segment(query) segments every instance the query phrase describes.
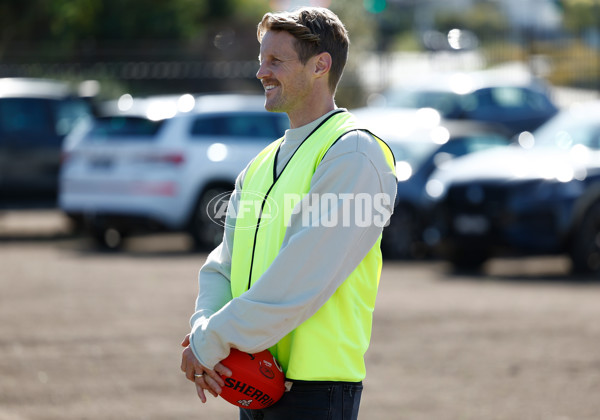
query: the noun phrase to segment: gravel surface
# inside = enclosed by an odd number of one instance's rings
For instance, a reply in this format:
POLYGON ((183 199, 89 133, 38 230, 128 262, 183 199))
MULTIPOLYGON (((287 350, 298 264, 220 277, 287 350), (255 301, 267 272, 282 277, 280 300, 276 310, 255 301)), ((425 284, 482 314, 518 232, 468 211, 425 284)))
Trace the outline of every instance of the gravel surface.
MULTIPOLYGON (((188 238, 172 235, 136 238, 120 253, 97 252, 84 239, 70 236, 61 215, 51 212, 0 213, 0 419, 80 419, 237 419, 237 410, 219 398, 202 405, 194 389, 179 370, 182 338, 186 334, 195 296, 197 271, 207 255, 188 252, 188 238)), ((560 257, 519 260, 492 260, 483 276, 453 275, 441 261, 385 262, 375 316, 372 344, 367 354, 367 372, 360 419, 452 420, 457 419, 555 420, 600 419, 600 281, 573 279, 568 275, 568 262, 560 257)))

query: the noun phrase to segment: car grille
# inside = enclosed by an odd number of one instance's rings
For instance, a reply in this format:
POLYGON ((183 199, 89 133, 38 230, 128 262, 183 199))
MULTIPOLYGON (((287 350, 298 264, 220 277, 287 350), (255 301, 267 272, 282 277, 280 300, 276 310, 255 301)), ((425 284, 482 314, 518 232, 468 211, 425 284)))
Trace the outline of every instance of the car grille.
POLYGON ((507 204, 509 196, 509 191, 506 187, 499 185, 487 185, 482 183, 480 184, 456 185, 449 189, 446 201, 448 208, 455 213, 469 213, 484 214, 492 218, 497 218, 501 216, 507 204))
POLYGON ((556 215, 551 207, 542 204, 533 208, 529 206, 523 206, 523 198, 533 189, 525 183, 518 185, 514 184, 482 183, 456 184, 450 187, 444 200, 441 208, 447 232, 452 237, 456 238, 484 240, 488 245, 543 248, 548 247, 555 248, 558 235, 556 215), (515 205, 518 201, 522 205, 515 205))

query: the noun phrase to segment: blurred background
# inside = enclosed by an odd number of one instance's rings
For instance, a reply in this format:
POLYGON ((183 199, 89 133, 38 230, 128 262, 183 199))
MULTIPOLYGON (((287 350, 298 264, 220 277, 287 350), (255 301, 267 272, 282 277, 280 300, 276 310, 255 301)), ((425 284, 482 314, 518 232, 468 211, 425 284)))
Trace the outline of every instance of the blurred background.
MULTIPOLYGON (((559 209, 548 215, 518 215, 508 198, 498 206, 504 210, 494 219, 487 208, 459 209, 442 201, 455 181, 440 173, 443 162, 491 147, 514 145, 530 150, 535 143, 536 130, 560 114, 569 121, 554 128, 549 140, 561 153, 577 144, 589 151, 598 150, 596 114, 588 110, 585 124, 563 115, 576 104, 590 104, 600 95, 600 0, 370 0, 346 2, 331 0, 294 1, 231 0, 115 1, 85 0, 69 1, 2 1, 0 14, 0 209, 51 208, 68 218, 74 232, 83 232, 104 248, 118 249, 129 235, 150 231, 182 231, 190 234, 196 249, 208 249, 220 241, 221 226, 213 221, 240 170, 266 144, 280 136, 287 127, 285 119, 263 113, 258 71, 256 25, 265 12, 290 9, 305 5, 329 7, 340 16, 351 32, 351 56, 336 96, 338 105, 353 110, 372 131, 384 134, 396 153, 399 176, 397 210, 383 243, 387 258, 421 258, 441 254, 459 264, 458 254, 473 253, 473 246, 446 241, 466 219, 467 243, 475 237, 521 253, 572 253, 587 212, 599 198, 588 193, 596 183, 596 157, 586 164, 585 175, 566 179, 546 174, 537 179, 577 183, 566 195, 544 200, 559 209), (544 227, 555 231, 556 246, 536 248, 508 237, 517 226, 506 221, 527 217, 553 219, 544 227), (483 233, 471 227, 484 219, 483 233), (587 126, 585 135, 570 132, 572 128, 582 131, 587 126), (500 231, 496 239, 487 234, 500 231)), ((600 261, 600 235, 585 238, 588 257, 600 261)), ((478 266, 496 251, 491 249, 468 265, 478 266)), ((483 179, 481 171, 473 171, 471 181, 483 179)), ((524 231, 515 236, 538 234, 524 231)))
POLYGON ((90 85, 81 93, 104 99, 116 98, 124 93, 143 95, 159 93, 256 90, 260 88, 254 76, 257 66, 256 24, 266 11, 289 9, 306 4, 329 7, 338 14, 350 30, 352 43, 350 61, 338 95, 339 102, 348 108, 364 104, 370 94, 383 90, 396 82, 423 72, 482 69, 509 62, 518 62, 553 85, 599 91, 600 4, 594 0, 370 0, 345 2, 333 0, 296 1, 226 0, 193 1, 189 0, 159 1, 74 0, 69 2, 29 0, 2 2, 0 13, 2 32, 0 44, 0 77, 50 77, 74 83, 95 79, 100 85, 90 85))
POLYGON ((338 94, 338 103, 349 108, 365 104, 370 96, 395 84, 425 73, 484 69, 507 63, 518 63, 554 86, 599 91, 600 4, 594 0, 447 0, 370 0, 346 2, 331 0, 296 1, 226 0, 203 1, 177 0, 169 2, 79 0, 69 2, 29 0, 1 2, 0 77, 41 77, 59 79, 73 84, 81 95, 100 99, 114 99, 125 93, 136 95, 182 92, 259 91, 261 85, 255 80, 257 44, 255 33, 256 23, 266 11, 288 9, 307 4, 329 7, 337 13, 350 29, 352 41, 350 60, 338 94))
POLYGON ((0 11, 0 419, 121 419, 236 418, 236 409, 219 399, 203 406, 179 371, 181 339, 186 335, 197 291, 196 275, 208 252, 220 241, 227 201, 236 177, 257 152, 288 129, 287 115, 265 112, 262 87, 255 75, 258 68, 256 26, 264 13, 307 5, 330 7, 346 25, 351 36, 350 58, 336 96, 337 106, 347 108, 391 146, 396 159, 398 194, 394 215, 382 238, 384 263, 360 418, 464 419, 597 419, 600 411, 599 311, 600 235, 600 0, 1 0, 0 11))

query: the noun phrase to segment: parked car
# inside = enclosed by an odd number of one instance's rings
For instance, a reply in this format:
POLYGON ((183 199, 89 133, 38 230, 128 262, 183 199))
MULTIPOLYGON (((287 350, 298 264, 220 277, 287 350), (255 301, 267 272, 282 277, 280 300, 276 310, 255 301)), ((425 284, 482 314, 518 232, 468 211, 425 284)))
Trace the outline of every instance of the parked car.
POLYGON ((456 157, 491 148, 506 146, 512 142, 505 128, 496 125, 469 121, 452 121, 440 119, 439 113, 431 108, 416 110, 403 110, 364 108, 353 111, 362 123, 387 142, 395 156, 398 182, 396 204, 389 225, 384 229, 381 246, 383 255, 387 258, 420 258, 429 254, 428 240, 425 229, 429 221, 432 202, 425 192, 425 187, 433 171, 441 164, 456 157))
POLYGON ((0 208, 42 207, 55 207, 58 188, 58 176, 62 143, 64 138, 78 123, 91 117, 91 111, 88 103, 77 95, 68 84, 52 80, 19 78, 1 78, 0 83, 0 208))
POLYGON ((556 114, 558 110, 549 95, 547 87, 541 82, 526 74, 509 77, 510 71, 504 72, 483 71, 467 73, 457 73, 427 76, 400 86, 393 87, 383 93, 375 104, 399 108, 417 108, 429 107, 437 109, 445 119, 463 119, 502 124, 514 135, 524 131, 533 131, 556 114))
POLYGON ((186 96, 185 112, 171 110, 172 98, 149 98, 141 101, 129 98, 123 111, 114 111, 112 115, 104 108, 105 116, 99 118, 88 127, 73 134, 65 143, 65 157, 61 172, 60 208, 68 215, 87 230, 100 245, 111 248, 120 246, 124 238, 133 233, 155 231, 187 231, 198 247, 215 246, 222 238, 222 226, 214 222, 208 204, 220 199, 226 200, 238 174, 261 149, 284 134, 289 124, 286 114, 266 112, 264 108, 264 97, 252 95, 207 95, 197 98, 186 96), (136 102, 146 105, 137 107, 136 102))
POLYGON ((574 271, 600 274, 600 118, 600 102, 593 102, 565 110, 533 133, 523 133, 519 139, 520 145, 464 157, 448 163, 431 176, 427 189, 436 201, 436 216, 431 228, 436 231, 441 239, 436 247, 443 257, 459 268, 478 268, 490 258, 499 255, 570 255, 574 271))

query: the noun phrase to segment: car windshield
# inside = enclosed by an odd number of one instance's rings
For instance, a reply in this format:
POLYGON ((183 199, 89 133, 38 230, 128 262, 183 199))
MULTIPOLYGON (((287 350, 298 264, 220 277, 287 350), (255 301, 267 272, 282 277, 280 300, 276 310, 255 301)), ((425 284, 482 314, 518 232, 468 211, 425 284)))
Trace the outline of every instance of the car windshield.
POLYGON ((480 117, 486 116, 487 119, 496 113, 503 112, 548 112, 554 109, 552 103, 548 100, 544 94, 528 89, 517 87, 511 87, 507 86, 481 89, 468 96, 470 100, 469 107, 470 115, 480 117))
POLYGON ((133 140, 148 141, 153 139, 161 126, 164 120, 158 121, 153 121, 142 117, 126 116, 113 116, 111 117, 103 117, 96 119, 91 128, 85 136, 84 141, 88 141, 99 142, 124 139, 123 137, 133 140))
POLYGON ((559 115, 540 128, 534 134, 534 143, 535 147, 557 147, 563 149, 568 149, 576 145, 582 145, 592 149, 600 150, 600 120, 595 116, 586 118, 580 117, 576 117, 572 112, 566 112, 559 115))

